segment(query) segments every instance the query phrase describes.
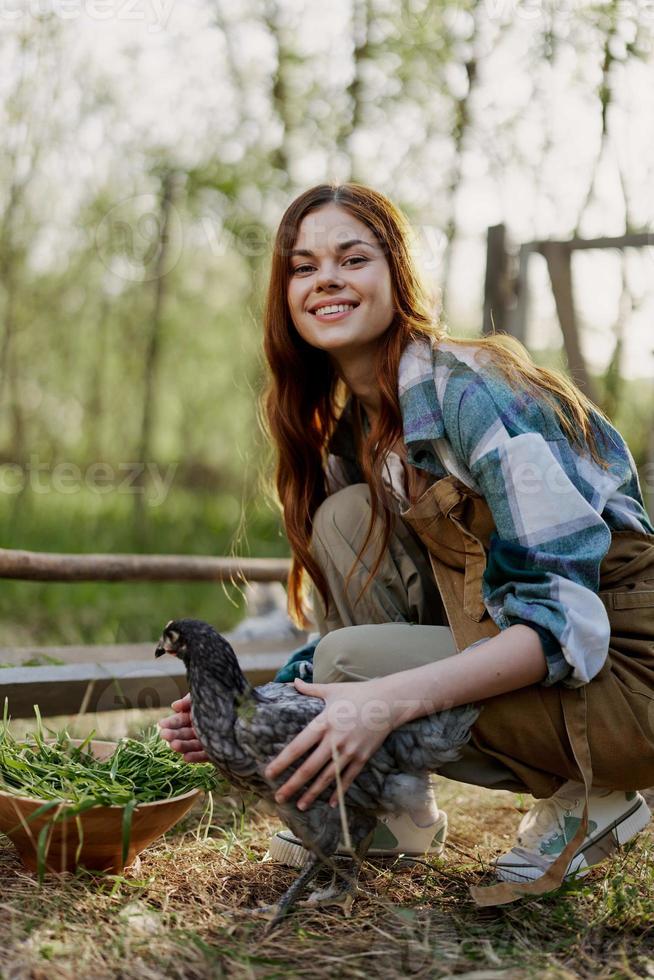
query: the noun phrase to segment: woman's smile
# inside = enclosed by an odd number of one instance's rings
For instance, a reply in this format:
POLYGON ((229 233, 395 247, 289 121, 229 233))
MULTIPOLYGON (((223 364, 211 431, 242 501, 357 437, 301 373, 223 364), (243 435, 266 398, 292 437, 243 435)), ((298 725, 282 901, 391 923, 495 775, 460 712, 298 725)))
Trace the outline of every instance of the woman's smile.
POLYGON ((320 310, 314 312, 313 314, 318 320, 326 322, 337 321, 343 320, 356 310, 359 304, 346 307, 340 306, 336 310, 333 303, 324 307, 320 310))

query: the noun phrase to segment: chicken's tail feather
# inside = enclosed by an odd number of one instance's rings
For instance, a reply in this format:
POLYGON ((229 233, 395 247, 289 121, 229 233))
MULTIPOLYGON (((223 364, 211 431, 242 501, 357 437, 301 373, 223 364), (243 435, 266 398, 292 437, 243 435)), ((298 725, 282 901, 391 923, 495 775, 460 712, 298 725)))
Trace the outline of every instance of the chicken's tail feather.
POLYGON ((472 704, 448 709, 426 716, 421 717, 395 730, 391 737, 394 754, 402 769, 416 771, 435 771, 445 763, 460 759, 462 747, 470 740, 472 726, 479 716, 480 709, 472 704))
POLYGON ((471 730, 480 713, 480 709, 473 704, 444 710, 423 720, 431 722, 428 726, 429 735, 423 746, 426 753, 433 754, 429 768, 436 769, 439 764, 458 760, 461 756, 461 750, 471 737, 471 730))

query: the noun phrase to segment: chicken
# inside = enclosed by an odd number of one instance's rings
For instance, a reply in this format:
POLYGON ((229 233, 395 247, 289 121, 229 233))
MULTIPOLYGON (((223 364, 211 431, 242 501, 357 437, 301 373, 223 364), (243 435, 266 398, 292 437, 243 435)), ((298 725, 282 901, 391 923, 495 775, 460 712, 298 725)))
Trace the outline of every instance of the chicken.
MULTIPOLYGON (((299 693, 293 685, 272 682, 253 688, 243 674, 230 643, 210 625, 199 620, 183 619, 166 624, 154 655, 158 657, 166 653, 175 655, 185 663, 192 703, 191 713, 194 730, 209 759, 223 775, 239 789, 252 791, 271 805, 311 853, 310 859, 274 910, 273 926, 287 913, 323 864, 336 869, 333 859, 341 834, 341 811, 328 805, 332 789, 328 786, 306 811, 299 811, 292 800, 277 805, 273 795, 303 760, 303 758, 272 780, 263 776, 267 764, 324 709, 324 700, 299 693)), ((344 806, 353 852, 353 862, 358 868, 370 843, 378 815, 422 806, 431 794, 429 775, 445 762, 457 760, 480 710, 469 704, 428 715, 395 729, 370 759, 344 795, 344 806)), ((354 886, 354 878, 346 878, 346 891, 354 886)))

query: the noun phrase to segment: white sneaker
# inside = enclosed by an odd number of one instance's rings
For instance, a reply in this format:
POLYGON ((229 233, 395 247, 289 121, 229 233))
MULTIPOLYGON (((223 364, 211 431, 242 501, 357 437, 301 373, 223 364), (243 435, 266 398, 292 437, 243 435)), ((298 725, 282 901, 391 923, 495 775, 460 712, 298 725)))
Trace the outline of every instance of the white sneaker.
MULTIPOLYGON (((401 813, 396 816, 383 816, 378 819, 371 844, 366 856, 390 857, 402 854, 413 856, 426 854, 434 856, 442 854, 447 833, 447 814, 438 809, 436 821, 422 828, 416 824, 409 813, 401 813)), ((306 863, 310 853, 290 830, 286 829, 276 833, 271 839, 264 860, 272 860, 293 867, 302 868, 306 863)), ((341 841, 336 852, 337 856, 349 854, 341 841)))
MULTIPOLYGON (((520 882, 534 880, 542 876, 576 833, 581 822, 584 806, 584 786, 581 782, 568 781, 551 798, 540 800, 525 814, 518 828, 517 845, 496 859, 494 864, 498 878, 505 881, 520 882)), ((565 878, 580 877, 587 873, 591 866, 601 861, 647 826, 652 814, 640 793, 603 789, 596 789, 590 792, 587 834, 568 866, 565 878)))

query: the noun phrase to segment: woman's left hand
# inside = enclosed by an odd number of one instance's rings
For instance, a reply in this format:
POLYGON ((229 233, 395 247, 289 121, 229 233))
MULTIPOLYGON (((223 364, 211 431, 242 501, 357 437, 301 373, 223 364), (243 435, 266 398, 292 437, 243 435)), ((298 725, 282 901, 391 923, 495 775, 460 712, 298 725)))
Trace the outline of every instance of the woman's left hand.
MULTIPOLYGON (((334 756, 338 760, 342 792, 347 790, 369 759, 396 726, 393 716, 392 703, 377 679, 364 681, 320 684, 306 682, 298 678, 294 682, 297 690, 303 694, 325 700, 325 707, 266 767, 265 776, 272 779, 312 748, 315 750, 277 791, 274 799, 284 802, 306 787, 296 805, 302 810, 307 809, 326 787, 336 780, 336 767, 334 756)), ((336 788, 330 799, 332 807, 338 803, 336 788)))

